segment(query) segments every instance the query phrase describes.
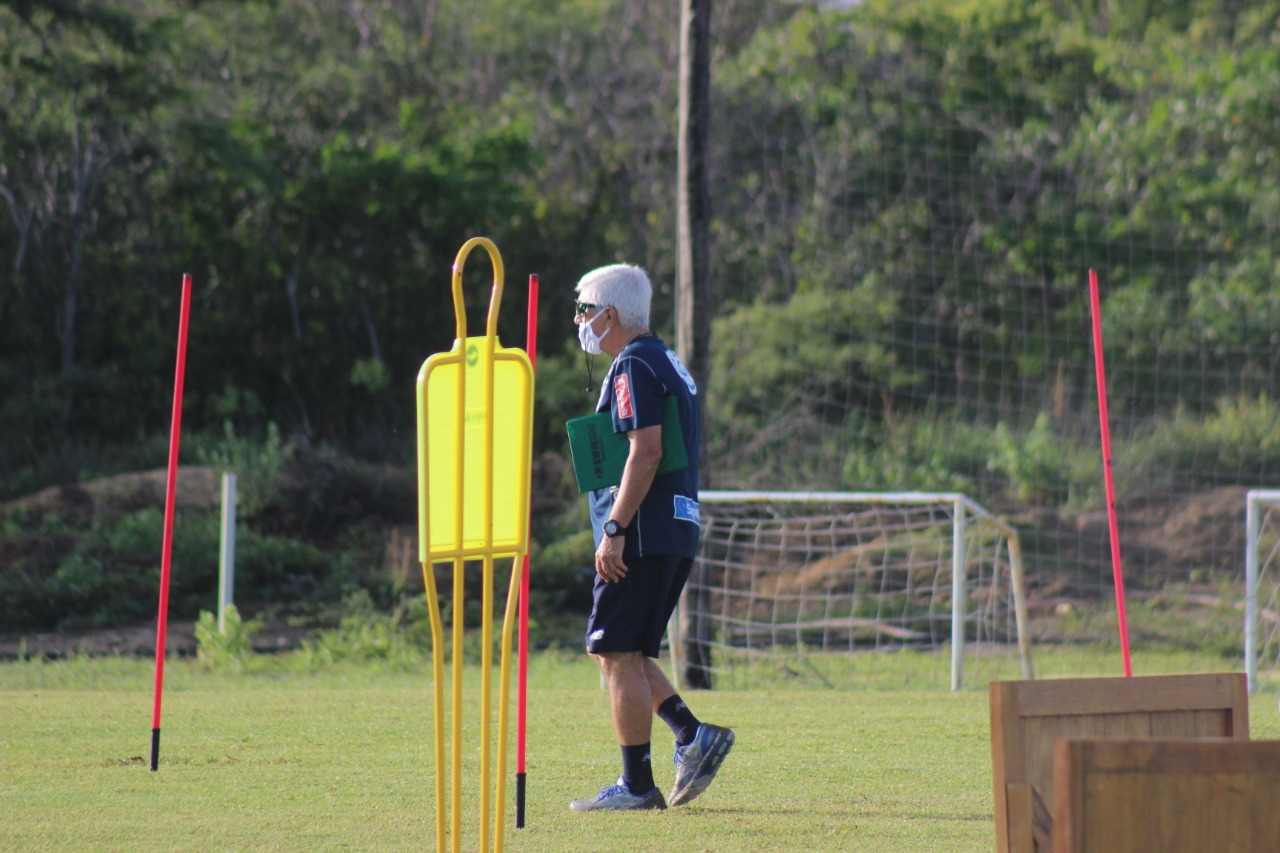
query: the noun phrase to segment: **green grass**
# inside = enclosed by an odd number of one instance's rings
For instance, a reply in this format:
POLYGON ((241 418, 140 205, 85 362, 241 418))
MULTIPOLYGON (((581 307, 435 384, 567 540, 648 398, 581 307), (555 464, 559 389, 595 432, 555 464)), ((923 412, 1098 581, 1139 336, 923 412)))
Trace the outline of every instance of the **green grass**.
MULTIPOLYGON (((167 664, 159 772, 149 771, 153 663, 115 659, 0 664, 0 850, 246 850, 301 851, 430 849, 436 845, 429 667, 338 664, 316 672, 301 671, 283 656, 257 659, 244 675, 219 674, 182 660, 167 664)), ((517 851, 742 851, 767 850, 988 851, 993 844, 989 724, 985 685, 975 679, 959 694, 945 688, 946 654, 859 656, 835 688, 788 687, 785 677, 755 689, 686 693, 696 714, 737 729, 739 744, 712 788, 690 807, 645 814, 575 814, 565 804, 612 781, 620 764, 598 675, 584 656, 548 652, 532 660, 529 698, 528 827, 517 831, 511 816, 515 786, 509 785, 505 848, 517 851)), ((1120 657, 1109 649, 1037 650, 1041 675, 1120 675, 1120 657)), ((1144 653, 1133 658, 1136 674, 1231 670, 1232 661, 1181 654, 1144 653)), ((1255 738, 1280 737, 1274 692, 1270 685, 1254 699, 1250 723, 1255 738)), ((669 737, 659 722, 655 735, 655 774, 664 790, 670 784, 669 737)), ((477 849, 475 785, 467 785, 463 850, 477 849)), ((467 697, 473 722, 478 674, 468 671, 467 697)), ((463 755, 474 780, 478 752, 473 741, 463 755)))

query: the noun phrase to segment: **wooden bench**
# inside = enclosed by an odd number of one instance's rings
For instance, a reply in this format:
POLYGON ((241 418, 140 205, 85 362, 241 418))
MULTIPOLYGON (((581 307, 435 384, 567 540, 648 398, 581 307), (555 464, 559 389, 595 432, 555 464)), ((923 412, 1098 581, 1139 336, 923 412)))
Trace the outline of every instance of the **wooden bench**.
POLYGON ((1052 837, 1054 853, 1204 853, 1272 853, 1280 850, 1280 741, 1220 740, 1069 740, 1059 739, 1054 748, 1054 796, 1052 837))
POLYGON ((1054 744, 1057 739, 1117 738, 1138 739, 1169 738, 1191 739, 1212 738, 1248 739, 1248 696, 1244 673, 1231 673, 1121 678, 1099 678, 996 682, 989 685, 997 853, 1033 853, 1051 850, 1054 819, 1054 744))

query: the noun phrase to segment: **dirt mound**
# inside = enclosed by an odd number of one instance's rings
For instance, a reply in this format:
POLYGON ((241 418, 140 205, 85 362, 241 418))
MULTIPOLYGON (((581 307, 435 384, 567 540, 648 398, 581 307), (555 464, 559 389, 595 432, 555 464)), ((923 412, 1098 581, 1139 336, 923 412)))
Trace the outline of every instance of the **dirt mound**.
POLYGON ((1228 572, 1243 567, 1245 544, 1245 511, 1247 488, 1227 487, 1183 497, 1166 506, 1149 508, 1130 514, 1128 519, 1134 528, 1128 535, 1123 527, 1119 528, 1122 544, 1130 540, 1158 555, 1159 559, 1144 566, 1143 571, 1185 576, 1198 569, 1209 569, 1228 572))
MULTIPOLYGON (((167 468, 119 475, 83 484, 50 487, 28 497, 0 504, 0 512, 21 511, 38 514, 52 512, 66 518, 123 513, 151 506, 164 506, 167 489, 167 468)), ((211 509, 219 507, 221 500, 221 478, 216 468, 189 466, 179 468, 176 484, 175 504, 178 508, 211 509)))
MULTIPOLYGON (((1133 508, 1118 507, 1117 520, 1125 578, 1134 580, 1136 585, 1159 586, 1169 579, 1186 581, 1201 575, 1242 576, 1245 544, 1244 513, 1247 488, 1226 487, 1133 508)), ((1039 508, 1006 513, 1008 518, 1020 529, 1028 555, 1055 554, 1059 565, 1096 567, 1099 573, 1108 572, 1111 564, 1109 521, 1104 510, 1070 516, 1051 509, 1039 508)), ((1042 566, 1028 564, 1028 571, 1033 574, 1042 566)))

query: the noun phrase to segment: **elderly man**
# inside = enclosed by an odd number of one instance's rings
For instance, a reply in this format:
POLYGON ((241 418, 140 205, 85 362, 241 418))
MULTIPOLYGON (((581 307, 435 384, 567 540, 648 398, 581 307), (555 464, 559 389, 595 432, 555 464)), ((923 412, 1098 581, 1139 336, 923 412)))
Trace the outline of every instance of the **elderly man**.
POLYGON ((696 384, 682 362, 648 326, 652 287, 643 269, 621 263, 593 270, 578 282, 575 318, 581 346, 590 356, 604 352, 613 357, 595 411, 611 413, 614 433, 626 433, 629 450, 620 484, 595 490, 589 496, 590 516, 596 542, 594 603, 587 630, 587 649, 600 666, 609 694, 613 725, 622 753, 622 774, 616 784, 606 787, 593 799, 574 800, 569 806, 576 811, 662 809, 668 804, 654 782, 650 758, 652 716, 655 712, 676 735, 675 781, 667 800, 674 806, 690 802, 707 788, 735 741, 732 730, 698 721, 656 663, 662 636, 690 572, 700 533, 697 494, 700 415, 696 384), (662 454, 663 407, 668 396, 676 400, 689 467, 658 475, 662 454))

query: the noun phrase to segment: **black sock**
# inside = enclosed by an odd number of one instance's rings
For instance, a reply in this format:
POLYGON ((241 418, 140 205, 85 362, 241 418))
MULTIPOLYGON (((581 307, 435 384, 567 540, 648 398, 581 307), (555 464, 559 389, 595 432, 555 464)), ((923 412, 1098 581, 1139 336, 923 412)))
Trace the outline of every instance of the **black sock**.
POLYGON ((659 717, 670 727, 679 745, 684 747, 694 739, 700 722, 683 701, 678 694, 674 694, 660 705, 657 712, 659 717))
POLYGON ((639 745, 621 747, 623 763, 623 776, 626 784, 631 793, 639 795, 646 793, 656 786, 652 774, 650 742, 639 745))

